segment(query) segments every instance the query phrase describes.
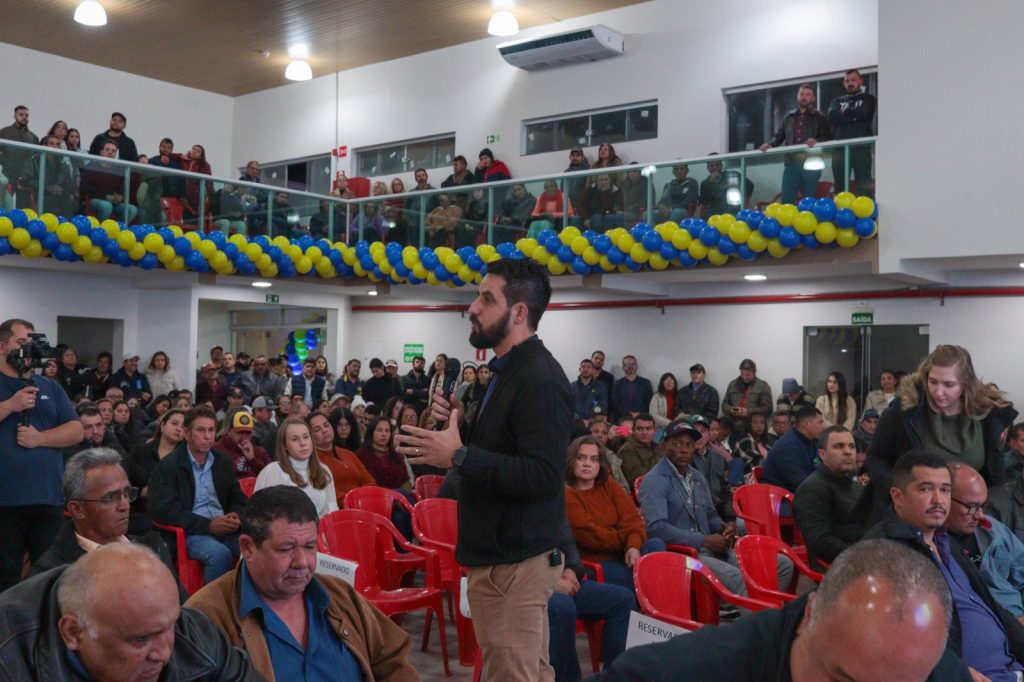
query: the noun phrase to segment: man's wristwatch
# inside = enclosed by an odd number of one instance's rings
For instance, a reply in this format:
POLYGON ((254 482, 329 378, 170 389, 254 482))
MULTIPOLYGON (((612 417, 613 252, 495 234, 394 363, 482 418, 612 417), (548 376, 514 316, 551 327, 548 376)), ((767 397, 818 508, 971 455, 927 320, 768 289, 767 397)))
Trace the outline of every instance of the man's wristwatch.
POLYGON ((462 446, 456 450, 452 458, 452 467, 460 467, 465 460, 468 454, 468 446, 462 446))

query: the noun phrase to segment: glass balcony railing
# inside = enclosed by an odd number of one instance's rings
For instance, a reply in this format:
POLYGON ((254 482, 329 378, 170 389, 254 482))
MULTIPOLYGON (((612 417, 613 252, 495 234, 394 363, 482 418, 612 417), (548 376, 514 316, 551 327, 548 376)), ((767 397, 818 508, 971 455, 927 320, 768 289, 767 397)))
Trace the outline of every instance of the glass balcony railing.
MULTIPOLYGON (((846 194, 839 207, 827 201, 815 212, 812 200, 827 199, 844 191, 874 197, 873 164, 875 137, 798 146, 610 168, 370 197, 351 200, 50 148, 0 140, 0 210, 26 208, 68 219, 81 215, 157 230, 174 225, 221 245, 237 233, 236 246, 263 234, 269 242, 256 256, 266 255, 275 236, 302 242, 303 252, 318 239, 321 258, 325 249, 379 241, 420 248, 458 250, 549 237, 572 225, 593 246, 595 236, 644 223, 651 227, 671 221, 690 230, 691 236, 725 256, 743 255, 746 233, 739 227, 734 234, 741 242, 715 242, 699 233, 707 220, 726 228, 740 220, 755 232, 762 217, 776 218, 777 203, 800 203, 800 209, 814 212, 814 225, 787 212, 760 234, 767 244, 778 239, 784 248, 827 244, 855 226, 846 214, 832 222, 837 210, 851 206, 846 194), (828 223, 819 236, 815 232, 819 223, 828 223)), ((332 258, 333 268, 344 275, 364 275, 363 258, 332 258)), ((868 204, 861 201, 853 220, 869 218, 868 204)), ((856 225, 859 238, 873 234, 864 223, 856 225)), ((706 257, 699 248, 688 251, 698 261, 706 257)), ((688 266, 685 256, 674 262, 688 266)), ((731 237, 727 228, 718 237, 731 237)), ((274 268, 255 268, 265 274, 274 268)))

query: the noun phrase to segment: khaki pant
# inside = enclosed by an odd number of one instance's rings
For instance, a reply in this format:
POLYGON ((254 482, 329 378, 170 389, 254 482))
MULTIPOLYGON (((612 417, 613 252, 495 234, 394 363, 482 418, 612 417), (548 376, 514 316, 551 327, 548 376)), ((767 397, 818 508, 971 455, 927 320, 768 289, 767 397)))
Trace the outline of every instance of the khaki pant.
POLYGON ((562 573, 564 561, 556 566, 550 566, 550 551, 515 564, 508 564, 470 568, 467 593, 476 637, 483 651, 488 682, 554 682, 554 671, 549 662, 549 635, 547 613, 547 603, 562 573))

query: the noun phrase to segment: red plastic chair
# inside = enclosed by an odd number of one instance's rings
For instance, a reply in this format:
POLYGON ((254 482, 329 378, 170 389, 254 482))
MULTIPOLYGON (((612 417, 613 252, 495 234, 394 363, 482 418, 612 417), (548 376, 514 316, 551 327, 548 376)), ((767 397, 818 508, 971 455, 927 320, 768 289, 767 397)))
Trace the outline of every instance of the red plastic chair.
POLYGON ((813 570, 799 558, 793 548, 777 539, 759 535, 748 535, 738 539, 735 548, 738 565, 743 575, 750 597, 776 603, 779 607, 797 598, 795 591, 801 573, 819 584, 824 577, 823 574, 813 570), (795 567, 789 586, 779 586, 776 557, 780 554, 787 556, 795 567))
POLYGON ((634 480, 632 494, 634 502, 636 503, 638 507, 640 506, 639 497, 639 492, 640 486, 646 474, 642 474, 634 480))
POLYGON ((808 561, 807 549, 801 535, 796 527, 792 516, 783 517, 780 512, 783 501, 789 504, 789 509, 793 510, 793 494, 783 488, 767 484, 756 483, 739 486, 733 494, 733 505, 737 516, 745 520, 748 534, 766 536, 790 543, 796 553, 804 562, 808 561))
POLYGON ((349 509, 360 509, 374 512, 389 519, 391 518, 392 510, 394 504, 400 505, 411 515, 413 511, 413 507, 403 495, 393 490, 378 486, 362 486, 351 490, 344 496, 344 508, 349 509))
POLYGON ((153 527, 172 533, 175 537, 176 567, 179 579, 190 596, 203 587, 205 583, 204 573, 205 567, 203 563, 197 560, 191 559, 188 556, 184 529, 178 526, 167 525, 152 521, 153 527))
POLYGON ((249 498, 253 494, 257 478, 252 476, 239 479, 239 485, 243 493, 249 498))
POLYGON ((654 552, 640 558, 634 566, 634 579, 638 604, 645 614, 689 630, 696 630, 706 624, 719 624, 719 607, 723 601, 753 611, 758 611, 775 608, 775 604, 738 595, 728 590, 702 561, 698 559, 670 552, 654 552))
POLYGON ((752 471, 753 477, 755 482, 760 483, 762 482, 763 472, 763 466, 760 465, 752 467, 752 471))
MULTIPOLYGON (((358 509, 345 509, 351 513, 348 518, 359 519, 378 524, 387 530, 393 542, 382 544, 379 558, 382 563, 382 583, 386 589, 396 589, 402 586, 404 575, 419 570, 427 570, 429 562, 416 550, 421 549, 407 542, 388 517, 370 511, 358 509)), ((338 536, 333 527, 333 513, 324 517, 321 523, 321 532, 334 539, 335 545, 344 541, 344 536, 338 536)))
POLYGON ((359 567, 356 573, 356 589, 385 615, 390 616, 427 608, 427 616, 425 620, 422 650, 426 650, 429 643, 431 619, 436 615, 446 676, 451 676, 448 660, 443 604, 437 553, 429 549, 407 544, 407 549, 422 556, 426 563, 426 586, 422 588, 406 587, 391 590, 383 586, 381 578, 385 573, 382 557, 388 546, 395 541, 392 531, 378 518, 368 513, 345 509, 327 515, 321 521, 320 544, 327 553, 358 563, 359 567))
POLYGON ((369 178, 356 176, 348 179, 348 188, 355 194, 356 198, 364 198, 370 196, 371 182, 369 178))
POLYGON ((443 482, 445 477, 438 475, 424 475, 416 478, 414 486, 414 493, 418 502, 435 497, 443 482))
POLYGON ((162 197, 160 201, 162 210, 163 210, 168 225, 176 225, 180 227, 184 224, 184 209, 179 199, 173 198, 162 197))

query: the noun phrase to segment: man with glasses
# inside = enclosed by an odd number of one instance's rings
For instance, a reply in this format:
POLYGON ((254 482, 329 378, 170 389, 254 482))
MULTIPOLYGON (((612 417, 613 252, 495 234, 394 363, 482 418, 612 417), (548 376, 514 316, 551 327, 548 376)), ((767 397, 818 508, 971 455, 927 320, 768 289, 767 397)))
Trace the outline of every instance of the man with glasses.
POLYGON ((117 542, 132 542, 146 546, 155 552, 164 564, 174 570, 168 549, 158 533, 152 532, 142 536, 127 536, 130 503, 137 499, 139 489, 131 486, 121 463, 121 454, 109 448, 95 447, 81 452, 70 459, 64 469, 63 489, 70 517, 61 528, 52 545, 33 565, 32 574, 40 573, 62 565, 73 563, 84 554, 104 545, 117 542))
POLYGON ((1024 623, 1024 545, 1007 526, 985 513, 984 508, 988 498, 988 490, 985 481, 972 467, 959 463, 951 463, 952 479, 952 503, 946 523, 947 530, 959 543, 963 552, 980 571, 985 582, 996 601, 1005 609, 1024 623))
POLYGON ((627 355, 622 360, 622 365, 625 376, 615 381, 610 397, 610 407, 612 419, 619 419, 627 416, 634 418, 639 414, 648 412, 653 394, 652 384, 648 379, 638 375, 638 362, 635 356, 627 355))

